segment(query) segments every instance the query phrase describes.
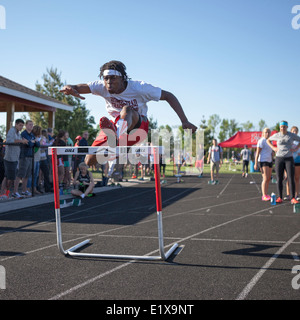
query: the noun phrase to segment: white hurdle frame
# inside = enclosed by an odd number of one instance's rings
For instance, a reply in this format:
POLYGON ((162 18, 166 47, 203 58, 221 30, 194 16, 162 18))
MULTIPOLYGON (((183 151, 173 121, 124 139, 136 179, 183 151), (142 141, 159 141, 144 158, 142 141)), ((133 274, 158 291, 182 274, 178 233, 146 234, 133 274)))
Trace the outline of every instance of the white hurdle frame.
POLYGON ((126 147, 128 146, 112 148, 105 146, 99 147, 49 147, 48 155, 52 155, 53 181, 56 225, 57 244, 61 253, 66 256, 68 255, 74 257, 86 257, 110 259, 144 260, 151 260, 149 261, 161 260, 166 261, 174 252, 177 248, 179 244, 175 243, 166 253, 164 247, 163 227, 162 218, 162 204, 160 179, 159 158, 159 154, 163 152, 163 147, 155 146, 148 147, 138 146, 126 147), (93 154, 108 154, 112 155, 127 154, 127 148, 131 148, 132 152, 138 154, 154 154, 154 164, 155 182, 156 200, 157 216, 158 234, 159 256, 148 256, 112 254, 102 254, 75 252, 76 250, 88 244, 92 239, 87 239, 72 247, 66 250, 63 247, 61 222, 60 203, 59 193, 58 172, 58 166, 57 155, 71 155, 78 154, 82 155, 93 154))

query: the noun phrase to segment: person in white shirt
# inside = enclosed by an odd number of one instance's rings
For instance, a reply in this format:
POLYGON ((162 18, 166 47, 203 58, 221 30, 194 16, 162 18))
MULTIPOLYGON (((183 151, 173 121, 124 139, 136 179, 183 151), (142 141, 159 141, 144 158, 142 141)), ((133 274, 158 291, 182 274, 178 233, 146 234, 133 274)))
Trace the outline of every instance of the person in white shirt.
MULTIPOLYGON (((169 104, 177 114, 181 120, 183 129, 191 129, 194 133, 198 127, 189 122, 178 99, 171 93, 141 81, 132 81, 127 75, 125 65, 119 61, 113 60, 104 64, 100 69, 100 80, 85 84, 71 85, 65 85, 61 91, 65 94, 85 99, 81 94, 93 94, 101 96, 105 99, 107 111, 111 119, 104 117, 100 118, 100 127, 102 130, 92 145, 99 146, 108 143, 111 136, 118 138, 122 137, 125 132, 129 134, 125 142, 121 143, 118 141, 120 145, 133 145, 143 141, 147 136, 149 122, 147 118, 147 102, 163 100, 168 102, 169 104), (138 135, 132 130, 140 128, 138 135), (144 134, 139 133, 144 131, 144 134)), ((86 158, 87 165, 93 165, 96 161, 96 157, 91 155, 86 158)))
POLYGON ((248 175, 248 169, 250 158, 251 152, 248 148, 246 144, 241 152, 241 154, 243 161, 242 177, 247 177, 248 175))
POLYGON ((258 141, 257 145, 257 149, 255 159, 254 169, 257 170, 260 166, 260 170, 262 174, 262 178, 263 178, 261 186, 262 194, 262 201, 270 201, 271 197, 268 194, 268 189, 272 174, 272 168, 273 164, 272 159, 272 152, 273 152, 271 148, 267 143, 267 139, 269 138, 271 134, 271 130, 268 128, 264 128, 262 132, 262 137, 258 141))
POLYGON ((208 153, 207 164, 210 163, 211 171, 211 184, 218 184, 219 169, 223 162, 223 151, 221 147, 222 146, 219 146, 216 139, 213 139, 212 142, 213 142, 213 146, 210 147, 208 153), (214 169, 216 169, 216 174, 215 178, 217 179, 214 179, 214 169))

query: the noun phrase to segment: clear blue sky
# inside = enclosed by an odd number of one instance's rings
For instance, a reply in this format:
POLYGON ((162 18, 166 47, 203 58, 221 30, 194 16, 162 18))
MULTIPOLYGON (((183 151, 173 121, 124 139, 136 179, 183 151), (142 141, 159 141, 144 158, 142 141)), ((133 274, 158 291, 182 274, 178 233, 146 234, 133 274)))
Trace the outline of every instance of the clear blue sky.
MULTIPOLYGON (((220 118, 234 119, 239 123, 250 121, 256 126, 261 118, 271 127, 284 118, 291 124, 300 126, 299 116, 300 50, 300 30, 292 29, 292 7, 300 3, 296 0, 154 0, 150 1, 138 0, 116 0, 112 1, 92 0, 87 1, 67 0, 0 0, 0 4, 6 8, 6 30, 0 30, 0 74, 25 86, 35 89, 35 81, 42 82, 42 74, 50 67, 57 68, 61 73, 63 80, 70 84, 85 83, 98 78, 100 65, 112 59, 124 61, 129 76, 135 80, 143 80, 175 94, 181 103, 190 121, 198 126, 203 115, 206 119, 215 112, 220 118)), ((166 102, 150 102, 148 114, 158 121, 159 125, 180 125, 179 119, 166 102)), ((97 122, 101 116, 106 115, 105 104, 102 98, 90 95, 86 99, 86 105, 97 122)), ((0 113, 0 125, 5 122, 4 113, 0 113)))

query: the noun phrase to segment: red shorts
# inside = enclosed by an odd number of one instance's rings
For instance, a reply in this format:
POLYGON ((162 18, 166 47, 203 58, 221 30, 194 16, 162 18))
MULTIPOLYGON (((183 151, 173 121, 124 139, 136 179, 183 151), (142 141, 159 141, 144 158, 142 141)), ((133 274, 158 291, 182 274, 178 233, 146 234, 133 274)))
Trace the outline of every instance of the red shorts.
MULTIPOLYGON (((148 117, 142 116, 140 114, 141 125, 137 128, 133 128, 128 135, 121 136, 119 142, 118 140, 118 145, 125 146, 132 146, 143 141, 147 138, 149 127, 149 122, 147 118, 148 117)), ((96 146, 107 145, 107 142, 108 138, 106 134, 102 129, 99 134, 96 138, 92 145, 92 146, 96 146)), ((120 117, 118 116, 113 123, 112 119, 111 121, 117 131, 116 124, 120 117)))
POLYGON ((202 161, 204 160, 197 160, 195 164, 196 169, 197 168, 199 168, 203 167, 204 162, 202 161))

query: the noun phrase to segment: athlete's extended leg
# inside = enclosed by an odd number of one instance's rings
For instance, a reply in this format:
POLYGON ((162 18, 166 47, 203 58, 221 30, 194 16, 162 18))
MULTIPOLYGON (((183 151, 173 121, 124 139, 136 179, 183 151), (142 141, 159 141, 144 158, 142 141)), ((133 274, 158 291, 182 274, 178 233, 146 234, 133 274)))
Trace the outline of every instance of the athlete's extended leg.
POLYGON ((140 118, 138 112, 135 110, 127 106, 124 106, 121 111, 120 114, 120 119, 127 121, 127 127, 128 132, 129 132, 136 127, 135 126, 138 124, 140 118))

